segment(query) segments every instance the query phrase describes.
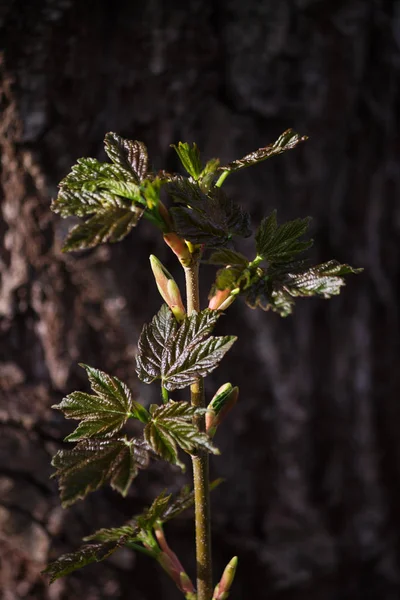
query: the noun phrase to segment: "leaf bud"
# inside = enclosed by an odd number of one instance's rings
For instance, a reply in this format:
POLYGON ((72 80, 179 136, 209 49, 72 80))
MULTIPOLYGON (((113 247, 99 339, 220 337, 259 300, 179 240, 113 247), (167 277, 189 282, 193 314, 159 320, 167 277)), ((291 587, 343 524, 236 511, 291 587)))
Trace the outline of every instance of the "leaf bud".
POLYGON ((172 250, 178 258, 182 265, 186 267, 190 265, 192 261, 192 257, 189 249, 184 239, 180 237, 174 232, 170 232, 163 235, 165 242, 172 250))
POLYGON ((238 559, 235 555, 231 560, 226 567, 224 571, 220 581, 217 585, 214 591, 214 595, 212 600, 227 600, 235 575, 238 563, 238 559))
POLYGON ((237 386, 233 388, 231 383, 226 383, 218 389, 208 406, 205 418, 206 422, 206 431, 210 437, 214 437, 217 428, 237 401, 239 392, 239 388, 237 386))
POLYGON ((170 273, 154 255, 150 255, 150 260, 151 266, 157 286, 161 296, 170 308, 178 322, 182 322, 186 315, 186 313, 178 286, 170 273))

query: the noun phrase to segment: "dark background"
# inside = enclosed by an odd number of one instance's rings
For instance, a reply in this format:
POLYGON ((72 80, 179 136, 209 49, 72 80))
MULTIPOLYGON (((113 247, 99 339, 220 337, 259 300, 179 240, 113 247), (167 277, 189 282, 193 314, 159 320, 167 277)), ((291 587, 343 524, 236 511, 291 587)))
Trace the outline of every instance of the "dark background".
MULTIPOLYGON (((107 488, 63 512, 49 461, 72 425, 49 407, 64 394, 87 385, 78 361, 102 368, 126 381, 148 403, 152 389, 137 385, 133 358, 139 331, 160 305, 148 267, 148 254, 154 253, 177 273, 169 252, 144 221, 124 242, 83 253, 62 256, 59 247, 69 225, 48 209, 57 184, 80 155, 104 158, 102 140, 107 130, 146 142, 155 168, 178 169, 171 142, 196 140, 206 159, 217 155, 227 162, 270 142, 290 126, 311 139, 299 149, 228 178, 224 188, 251 211, 254 223, 277 206, 281 219, 313 215, 314 261, 335 259, 366 268, 362 275, 350 278, 341 296, 329 301, 299 300, 294 316, 282 321, 277 315, 251 310, 236 301, 220 328, 241 338, 207 385, 208 393, 229 379, 241 388, 240 403, 216 440, 224 453, 212 462, 214 473, 228 480, 213 496, 215 578, 235 553, 241 558, 232 600, 395 600, 400 597, 400 378, 398 325, 400 141, 399 128, 400 2, 379 0, 246 0, 184 1, 4 0, 0 2, 0 202, 0 317, 0 595, 2 599, 96 600, 100 599, 173 600, 181 596, 163 573, 147 559, 125 552, 49 586, 39 574, 48 559, 77 547, 81 538, 99 526, 121 524, 166 486, 174 491, 187 479, 161 465, 139 475, 125 501, 107 488)), ((194 566, 191 514, 169 525, 167 535, 192 575, 194 566)))

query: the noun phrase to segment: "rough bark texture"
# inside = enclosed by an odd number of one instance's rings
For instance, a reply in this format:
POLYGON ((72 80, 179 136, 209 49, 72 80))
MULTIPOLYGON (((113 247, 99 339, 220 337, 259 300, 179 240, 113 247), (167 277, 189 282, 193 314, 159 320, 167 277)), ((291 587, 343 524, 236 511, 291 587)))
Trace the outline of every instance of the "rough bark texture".
MULTIPOLYGON (((108 370, 138 390, 132 362, 141 325, 160 305, 148 270, 148 255, 153 252, 175 270, 173 259, 144 223, 123 243, 82 254, 62 255, 59 248, 68 225, 50 212, 49 203, 58 183, 78 156, 103 156, 102 137, 109 130, 146 142, 155 167, 177 168, 169 143, 195 140, 208 158, 217 155, 228 161, 267 143, 289 126, 311 137, 301 149, 229 178, 224 187, 249 208, 255 221, 276 206, 282 219, 312 214, 316 261, 334 258, 366 268, 364 275, 351 279, 341 296, 329 302, 300 300, 293 318, 284 320, 234 304, 223 321, 223 331, 240 335, 240 342, 207 387, 209 393, 227 379, 241 387, 240 404, 217 440, 224 453, 212 465, 228 482, 213 495, 215 576, 235 553, 241 560, 232 599, 394 600, 400 596, 400 448, 398 432, 400 420, 399 321, 398 316, 400 151, 399 126, 400 2, 379 0, 304 0, 144 2, 56 0, 0 1, 0 170, 0 332, 0 598, 5 599, 97 599, 173 600, 180 595, 151 562, 123 551, 101 566, 91 567, 49 587, 39 574, 48 559, 77 546, 81 537, 99 526, 120 523, 167 485, 177 486, 174 472, 157 468, 141 474, 126 501, 105 490, 65 511, 61 510, 54 480, 50 480, 50 459, 70 427, 50 406, 66 392, 86 385, 78 361, 108 370)), ((189 516, 168 527, 170 540, 193 574, 193 543, 189 516)), ((142 399, 150 401, 152 390, 139 388, 142 399)))

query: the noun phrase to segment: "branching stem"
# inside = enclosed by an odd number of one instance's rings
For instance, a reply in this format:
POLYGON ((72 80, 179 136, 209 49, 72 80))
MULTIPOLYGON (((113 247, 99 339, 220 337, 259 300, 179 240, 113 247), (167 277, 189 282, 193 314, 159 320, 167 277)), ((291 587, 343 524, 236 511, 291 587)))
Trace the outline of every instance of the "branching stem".
MULTIPOLYGON (((211 600, 213 592, 212 577, 211 537, 210 524, 209 460, 208 454, 199 451, 198 455, 192 457, 195 500, 195 524, 197 571, 197 600, 211 600)), ((189 316, 194 310, 200 311, 199 290, 199 256, 193 255, 192 265, 185 268, 185 272, 187 299, 187 312, 189 316)), ((205 401, 203 380, 199 378, 191 387, 191 405, 201 408, 205 408, 205 401)), ((205 418, 203 416, 194 418, 200 430, 205 431, 205 418)))

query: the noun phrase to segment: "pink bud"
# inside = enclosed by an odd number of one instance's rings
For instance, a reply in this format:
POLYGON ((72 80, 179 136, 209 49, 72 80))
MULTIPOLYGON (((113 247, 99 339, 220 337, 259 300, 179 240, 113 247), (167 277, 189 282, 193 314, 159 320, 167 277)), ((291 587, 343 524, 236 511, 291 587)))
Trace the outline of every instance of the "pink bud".
POLYGON ((157 286, 161 296, 171 309, 178 322, 182 321, 185 317, 186 313, 178 286, 170 273, 154 255, 150 255, 150 260, 151 266, 157 286))
POLYGON ((163 236, 166 243, 172 250, 178 258, 183 266, 189 266, 192 261, 192 257, 188 247, 183 239, 173 232, 167 233, 163 236))

